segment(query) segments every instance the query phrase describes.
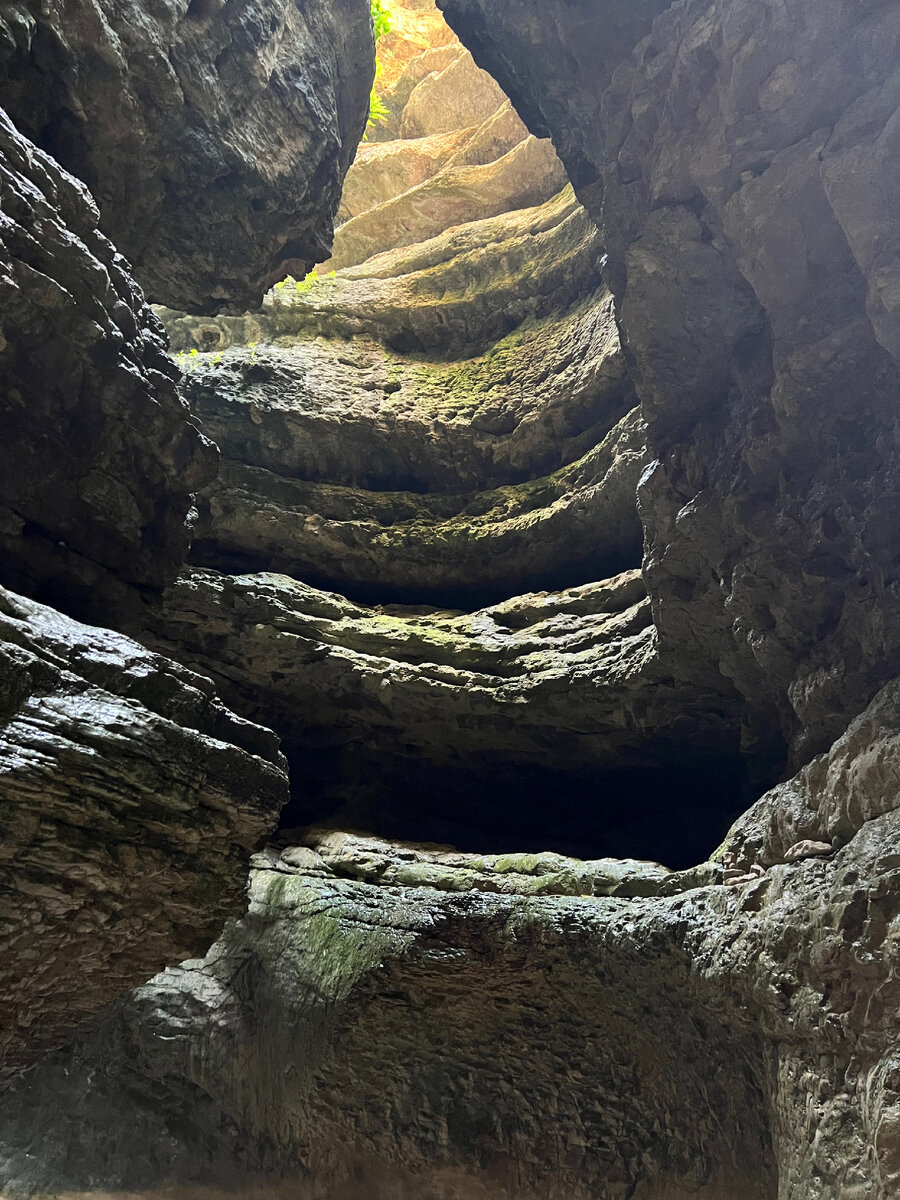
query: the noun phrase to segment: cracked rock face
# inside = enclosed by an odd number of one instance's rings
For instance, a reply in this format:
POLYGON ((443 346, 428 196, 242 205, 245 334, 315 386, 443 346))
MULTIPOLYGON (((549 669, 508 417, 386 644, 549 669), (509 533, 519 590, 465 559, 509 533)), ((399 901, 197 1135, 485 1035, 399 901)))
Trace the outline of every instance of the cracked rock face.
POLYGON ((4 436, 0 453, 0 547, 3 582, 89 618, 109 621, 126 606, 133 591, 157 591, 173 578, 191 540, 187 520, 192 494, 216 474, 216 454, 177 392, 179 373, 166 353, 164 332, 146 305, 126 263, 99 231, 97 211, 85 188, 33 146, 0 113, 0 403, 4 416, 4 436))
POLYGON ((67 1039, 78 1024, 163 965, 206 949, 229 914, 240 911, 247 854, 274 823, 287 795, 287 779, 275 735, 236 716, 222 704, 209 680, 111 631, 81 625, 48 608, 0 589, 0 946, 0 1053, 5 1073, 16 1069, 67 1039))
POLYGON ((606 229, 610 276, 647 425, 651 460, 639 497, 647 539, 645 571, 663 644, 683 650, 685 672, 725 673, 743 698, 746 745, 772 743, 772 714, 797 763, 824 749, 898 668, 897 555, 898 463, 894 435, 898 385, 896 196, 898 189, 896 62, 900 45, 900 14, 892 1, 764 4, 757 10, 732 0, 665 6, 661 3, 545 6, 533 16, 514 3, 446 0, 441 5, 454 28, 515 101, 534 133, 551 134, 582 200, 606 229))
POLYGON ((153 300, 204 312, 257 303, 264 290, 291 269, 300 276, 329 253, 342 182, 363 132, 374 65, 370 14, 367 0, 309 0, 301 6, 286 0, 261 5, 254 0, 168 0, 152 7, 96 1, 47 7, 25 0, 6 7, 0 28, 0 99, 22 131, 88 185, 99 206, 104 230, 132 262, 139 280, 153 300))

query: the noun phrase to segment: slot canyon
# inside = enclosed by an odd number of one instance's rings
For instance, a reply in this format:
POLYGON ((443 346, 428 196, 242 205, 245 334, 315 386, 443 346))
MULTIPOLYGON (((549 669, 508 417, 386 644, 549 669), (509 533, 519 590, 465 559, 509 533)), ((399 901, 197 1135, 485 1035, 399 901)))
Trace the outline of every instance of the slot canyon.
POLYGON ((20 1200, 897 1200, 900 1170, 900 4, 882 0, 0 0, 0 864, 0 1197, 20 1200))

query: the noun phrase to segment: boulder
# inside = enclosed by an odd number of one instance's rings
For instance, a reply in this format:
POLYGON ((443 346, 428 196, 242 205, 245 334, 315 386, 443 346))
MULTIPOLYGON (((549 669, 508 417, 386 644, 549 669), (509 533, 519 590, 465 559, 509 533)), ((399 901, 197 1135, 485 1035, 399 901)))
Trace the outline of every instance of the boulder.
POLYGON ((375 63, 368 0, 310 0, 302 6, 283 0, 262 6, 255 0, 170 0, 151 6, 100 0, 47 7, 30 1, 13 6, 0 35, 0 99, 20 129, 89 187, 100 209, 103 230, 134 265, 136 275, 152 300, 201 312, 257 304, 264 290, 290 270, 299 275, 328 256, 342 182, 364 130, 375 63))

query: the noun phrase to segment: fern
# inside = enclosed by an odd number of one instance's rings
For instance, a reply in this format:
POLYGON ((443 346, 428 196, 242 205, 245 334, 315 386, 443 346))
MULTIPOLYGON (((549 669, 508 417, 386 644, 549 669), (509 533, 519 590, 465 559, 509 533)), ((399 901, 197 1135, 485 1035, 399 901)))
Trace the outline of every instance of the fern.
POLYGON ((392 15, 389 7, 385 0, 371 0, 371 12, 375 42, 382 36, 390 31, 392 27, 392 15))

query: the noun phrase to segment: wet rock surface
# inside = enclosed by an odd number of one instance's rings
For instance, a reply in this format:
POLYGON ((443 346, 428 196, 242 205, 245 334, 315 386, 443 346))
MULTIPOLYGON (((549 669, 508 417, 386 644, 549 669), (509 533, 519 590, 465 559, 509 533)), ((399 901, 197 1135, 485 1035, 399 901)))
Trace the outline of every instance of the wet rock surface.
POLYGON ((81 625, 47 608, 0 588, 0 864, 0 996, 0 1054, 4 1073, 14 1070, 67 1039, 79 1023, 164 964, 206 949, 228 916, 241 910, 247 855, 274 824, 287 797, 287 778, 275 735, 236 716, 221 703, 210 681, 112 631, 81 625))
MULTIPOLYGON (((310 1200, 892 1200, 900 1188, 898 980, 896 270, 898 12, 887 0, 741 4, 733 0, 523 4, 444 0, 456 29, 507 91, 533 137, 420 0, 407 4, 380 83, 390 117, 360 157, 345 198, 346 267, 276 288, 258 311, 220 318, 165 313, 188 374, 191 403, 223 450, 223 472, 200 495, 196 560, 139 623, 150 649, 109 650, 102 630, 39 649, 31 625, 61 620, 10 600, 9 761, 58 713, 90 749, 91 823, 100 791, 139 823, 101 846, 55 806, 85 757, 65 743, 31 790, 13 829, 22 847, 10 912, 48 922, 93 888, 67 932, 88 936, 84 1014, 101 1002, 92 979, 107 945, 109 897, 130 886, 132 830, 166 895, 120 911, 129 932, 151 929, 133 962, 152 969, 211 933, 209 878, 185 875, 182 841, 233 865, 258 833, 258 806, 229 807, 259 770, 284 799, 272 735, 223 715, 212 694, 283 736, 293 784, 281 831, 254 857, 249 911, 211 949, 137 988, 0 1098, 0 1178, 9 1196, 286 1196, 310 1200), (207 847, 192 809, 172 848, 154 817, 162 795, 132 768, 125 796, 105 781, 135 740, 154 771, 185 772, 217 834, 207 847), (636 489, 645 539, 644 566, 607 580, 594 554, 637 557, 636 489), (554 164, 535 139, 551 134, 575 188, 549 198, 554 164), (543 156, 527 199, 510 168, 525 154, 543 156), (144 681, 161 671, 179 680, 155 709, 144 681), (605 254, 624 344, 619 345, 601 277, 605 254), (544 590, 493 603, 472 595, 479 588, 544 590), (311 585, 372 588, 365 605, 311 585), (79 717, 103 689, 101 716, 87 730, 79 717)), ((55 976, 70 950, 51 928, 46 966, 27 932, 11 988, 62 1027, 55 976)), ((131 981, 117 962, 102 971, 105 998, 131 981)))
POLYGON ((103 229, 133 264, 139 281, 153 300, 203 312, 254 304, 272 283, 292 269, 300 275, 328 255, 342 181, 364 130, 374 63, 369 4, 364 0, 315 0, 300 7, 285 0, 262 7, 252 0, 224 5, 212 0, 173 0, 152 7, 95 0, 82 6, 23 3, 7 6, 2 25, 0 100, 24 133, 88 185, 100 209, 103 229))
POLYGON ((109 620, 129 604, 136 591, 157 591, 174 577, 191 541, 187 520, 192 494, 216 474, 216 454, 178 393, 179 373, 166 353, 164 332, 146 305, 126 263, 98 229, 97 210, 85 189, 27 141, 0 113, 0 403, 4 417, 4 436, 0 454, 0 545, 3 582, 89 618, 109 620))

